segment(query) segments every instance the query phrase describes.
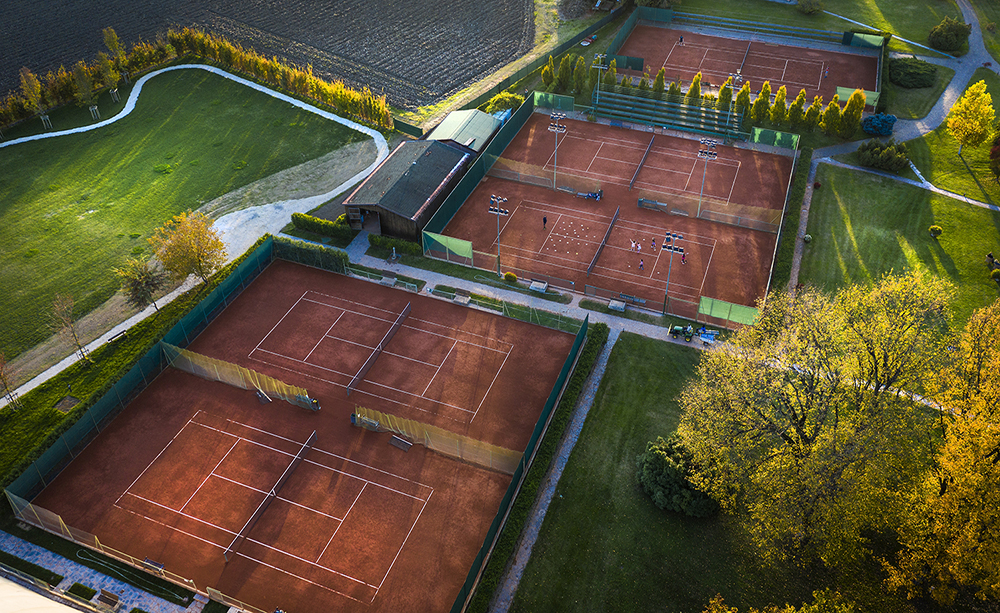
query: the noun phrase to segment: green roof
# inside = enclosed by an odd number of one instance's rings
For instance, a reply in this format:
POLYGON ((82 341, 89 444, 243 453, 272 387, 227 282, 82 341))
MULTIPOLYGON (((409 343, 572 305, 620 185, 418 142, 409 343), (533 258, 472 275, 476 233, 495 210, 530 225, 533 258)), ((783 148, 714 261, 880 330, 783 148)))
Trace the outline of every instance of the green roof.
POLYGON ((427 136, 427 140, 451 140, 468 147, 478 152, 482 151, 491 136, 503 124, 498 118, 478 110, 473 109, 469 110, 456 111, 449 114, 442 123, 427 136))

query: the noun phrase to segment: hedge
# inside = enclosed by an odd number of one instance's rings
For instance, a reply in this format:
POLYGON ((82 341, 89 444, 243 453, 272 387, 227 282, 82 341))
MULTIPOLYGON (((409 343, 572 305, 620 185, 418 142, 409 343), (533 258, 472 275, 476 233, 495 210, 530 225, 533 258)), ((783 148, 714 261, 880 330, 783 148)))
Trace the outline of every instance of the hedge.
POLYGON ((299 229, 308 231, 320 235, 350 241, 354 235, 353 230, 345 223, 341 223, 341 219, 346 219, 343 215, 335 222, 301 213, 293 213, 291 217, 293 225, 299 229))
POLYGON ((63 580, 63 576, 56 573, 48 569, 37 565, 6 552, 0 550, 0 563, 15 569, 37 579, 41 580, 52 586, 56 586, 63 580))
POLYGON ((864 166, 895 173, 909 166, 906 147, 904 143, 897 143, 891 138, 885 144, 876 139, 872 139, 862 144, 858 150, 859 162, 864 166))
POLYGON ((538 444, 535 458, 528 470, 520 491, 512 504, 507 520, 501 532, 467 610, 471 613, 483 613, 488 610, 490 601, 516 550, 517 545, 531 509, 566 427, 569 423, 585 382, 609 336, 609 327, 602 323, 594 323, 589 326, 587 342, 581 352, 577 366, 570 378, 562 398, 551 419, 548 430, 538 444))
POLYGON ((274 257, 341 274, 348 275, 349 257, 345 251, 335 249, 312 243, 289 239, 282 237, 274 237, 274 257))
POLYGON ((89 601, 96 595, 97 591, 90 587, 80 583, 74 583, 67 591, 67 593, 77 596, 85 600, 89 601))
POLYGON ((418 256, 423 256, 423 251, 422 246, 418 243, 402 239, 373 234, 369 234, 368 240, 371 246, 391 251, 394 247, 397 253, 418 256))
POLYGON ((915 58, 903 57, 891 59, 888 66, 889 77, 891 82, 901 87, 909 89, 931 87, 935 83, 937 68, 934 64, 915 58))

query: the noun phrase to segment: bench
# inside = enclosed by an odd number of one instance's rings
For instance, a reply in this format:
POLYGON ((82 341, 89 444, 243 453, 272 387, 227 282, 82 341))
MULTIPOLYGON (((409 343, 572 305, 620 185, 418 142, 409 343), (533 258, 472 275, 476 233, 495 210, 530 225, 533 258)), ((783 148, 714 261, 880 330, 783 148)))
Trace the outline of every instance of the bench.
POLYGON ((405 439, 397 435, 393 435, 390 439, 389 443, 394 446, 404 451, 408 451, 412 444, 412 443, 405 439))
POLYGON ((143 566, 152 571, 160 575, 164 571, 165 565, 157 562, 146 557, 143 562, 143 566))
POLYGON ((609 301, 608 308, 611 310, 619 312, 624 312, 626 309, 626 303, 622 300, 612 299, 609 301))
POLYGON ((619 296, 622 301, 630 302, 634 304, 641 305, 645 305, 646 301, 645 299, 630 295, 622 293, 621 292, 619 296))
POLYGON ((461 289, 456 289, 454 299, 453 297, 453 302, 463 305, 468 305, 470 301, 470 291, 461 289))
POLYGON ((97 603, 113 610, 116 610, 119 605, 119 595, 105 590, 101 589, 97 599, 97 603))
POLYGON ((380 280, 380 284, 391 287, 395 285, 396 281, 396 275, 394 272, 382 271, 382 279, 380 280))
POLYGON ((540 281, 532 279, 528 290, 542 293, 546 293, 548 286, 547 282, 540 281))

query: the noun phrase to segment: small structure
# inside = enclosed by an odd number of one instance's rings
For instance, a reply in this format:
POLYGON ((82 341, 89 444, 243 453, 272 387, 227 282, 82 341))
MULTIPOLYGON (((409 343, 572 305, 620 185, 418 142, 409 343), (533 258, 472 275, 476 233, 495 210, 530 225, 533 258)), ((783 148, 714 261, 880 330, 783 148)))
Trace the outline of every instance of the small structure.
POLYGON ((457 145, 432 140, 404 141, 365 179, 343 203, 352 228, 404 239, 419 242, 422 230, 461 177, 473 157, 472 153, 457 145))
POLYGON ((483 150, 495 132, 501 127, 503 122, 499 118, 475 109, 451 112, 427 137, 428 140, 445 141, 451 141, 473 150, 477 154, 483 150))

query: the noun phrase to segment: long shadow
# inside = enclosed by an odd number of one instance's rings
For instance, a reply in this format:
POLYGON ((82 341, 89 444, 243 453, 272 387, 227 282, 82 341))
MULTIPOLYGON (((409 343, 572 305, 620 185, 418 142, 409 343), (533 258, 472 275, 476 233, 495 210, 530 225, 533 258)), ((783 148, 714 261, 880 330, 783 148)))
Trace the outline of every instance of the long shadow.
POLYGON ((987 203, 993 205, 995 204, 988 194, 984 185, 980 182, 978 178, 960 152, 959 157, 962 161, 970 175, 973 179, 980 190, 987 203))

